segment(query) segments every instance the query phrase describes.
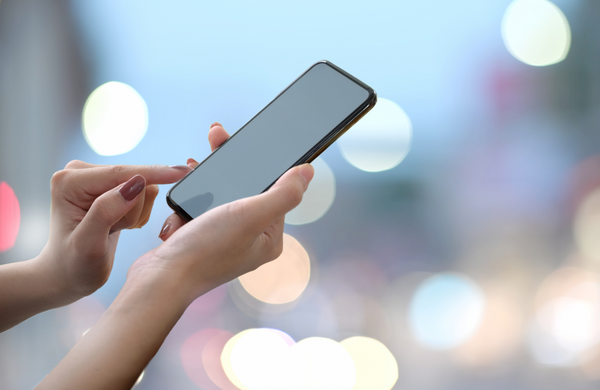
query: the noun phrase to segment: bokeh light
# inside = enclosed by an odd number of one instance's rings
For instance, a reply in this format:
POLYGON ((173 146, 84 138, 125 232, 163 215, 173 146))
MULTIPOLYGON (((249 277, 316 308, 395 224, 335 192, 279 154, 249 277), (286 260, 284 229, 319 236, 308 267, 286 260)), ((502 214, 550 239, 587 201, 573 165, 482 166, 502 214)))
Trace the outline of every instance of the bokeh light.
POLYGON ((340 344, 347 350, 354 362, 356 370, 356 382, 352 390, 388 390, 392 389, 398 379, 398 366, 396 360, 392 354, 383 343, 371 338, 365 337, 352 337, 342 341, 340 344))
POLYGON ((414 295, 409 308, 409 323, 412 333, 421 344, 433 349, 448 349, 456 347, 465 342, 477 329, 482 319, 485 306, 485 298, 479 287, 467 277, 459 274, 445 273, 430 277, 421 284, 414 295))
POLYGON ((226 344, 221 357, 223 367, 229 379, 237 386, 242 389, 255 390, 283 389, 298 390, 351 390, 356 382, 356 370, 353 358, 341 344, 333 340, 319 337, 311 337, 296 343, 288 334, 276 329, 262 328, 260 329, 251 329, 241 332, 235 336, 226 344))
MULTIPOLYGON (((214 337, 219 337, 219 342, 223 337, 231 337, 231 333, 218 329, 208 328, 195 333, 185 340, 181 347, 180 356, 184 370, 190 379, 199 387, 207 390, 218 389, 205 368, 204 363, 204 351, 214 337)), ((220 352, 213 355, 214 347, 206 355, 211 355, 218 363, 220 352)), ((213 377, 218 377, 218 370, 214 370, 214 366, 211 366, 213 377)))
POLYGON ((284 234, 283 241, 283 252, 277 259, 264 265, 253 271, 239 277, 239 281, 247 292, 255 298, 263 302, 271 304, 283 304, 291 302, 297 299, 305 289, 309 282, 311 269, 309 256, 306 251, 298 241, 289 235, 284 234))
POLYGON ((567 56, 571 41, 571 34, 568 21, 560 9, 554 4, 546 0, 515 0, 510 4, 505 13, 502 23, 502 34, 506 47, 515 58, 527 64, 537 66, 544 66, 554 64, 561 61, 567 56))
POLYGON ((314 222, 322 217, 330 208, 335 198, 335 177, 333 172, 324 160, 319 157, 312 162, 315 172, 314 176, 307 190, 304 194, 300 204, 286 215, 285 222, 292 225, 300 225, 314 222))
POLYGON ((148 125, 148 110, 144 100, 131 86, 118 82, 109 82, 100 86, 88 97, 83 110, 83 130, 86 140, 92 149, 100 155, 109 156, 126 153, 134 148, 142 139, 146 133, 148 125))
POLYGON ((299 341, 292 349, 292 355, 294 371, 292 374, 293 381, 290 383, 298 383, 298 389, 307 390, 348 390, 352 389, 356 382, 356 368, 353 359, 343 346, 339 343, 330 339, 318 337, 312 337, 299 341))
POLYGON ((221 363, 221 356, 224 348, 228 341, 233 337, 232 333, 225 331, 221 331, 213 336, 206 344, 202 352, 202 360, 205 371, 211 380, 222 390, 236 390, 238 389, 228 378, 221 363))
POLYGON ((581 363, 587 357, 585 352, 596 346, 600 341, 600 286, 596 276, 587 271, 571 267, 558 269, 546 279, 542 285, 536 299, 537 310, 530 336, 529 343, 531 351, 536 359, 542 363, 550 365, 572 365, 581 363))
POLYGON ((291 348, 288 344, 279 334, 268 329, 255 329, 243 335, 235 342, 230 357, 231 367, 235 375, 244 386, 251 390, 266 389, 264 390, 290 388, 289 384, 291 379, 289 375, 291 368, 290 354, 291 348))
POLYGON ((337 142, 344 158, 355 167, 364 171, 373 172, 388 170, 398 165, 406 156, 411 146, 412 132, 412 125, 408 116, 396 103, 380 97, 375 107, 340 138, 337 142))
POLYGON ((295 383, 299 384, 299 389, 306 390, 351 390, 356 382, 356 368, 351 356, 341 344, 330 339, 319 337, 310 337, 300 341, 292 348, 293 352, 292 356, 294 364, 292 365, 296 368, 295 383))
POLYGON ((220 360, 224 371, 228 379, 237 387, 242 390, 249 390, 239 379, 234 371, 231 358, 233 350, 239 339, 257 329, 247 329, 237 334, 227 341, 223 349, 220 360))
POLYGON ((600 187, 589 194, 580 205, 575 218, 574 227, 574 236, 580 252, 591 259, 600 261, 600 187))
POLYGON ((476 367, 500 365, 514 355, 522 341, 523 331, 523 314, 518 304, 520 297, 512 291, 498 285, 485 287, 486 303, 481 323, 471 337, 455 350, 455 356, 458 361, 465 366, 476 367))
POLYGON ((5 251, 13 247, 18 234, 20 223, 20 209, 18 200, 12 188, 6 182, 0 182, 0 252, 5 251))

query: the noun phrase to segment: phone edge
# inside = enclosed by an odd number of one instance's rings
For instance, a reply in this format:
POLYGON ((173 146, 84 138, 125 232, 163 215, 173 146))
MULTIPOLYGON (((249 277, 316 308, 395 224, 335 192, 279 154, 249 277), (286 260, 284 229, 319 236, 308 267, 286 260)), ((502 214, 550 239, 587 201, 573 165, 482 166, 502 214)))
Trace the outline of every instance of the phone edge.
POLYGON ((267 191, 285 172, 294 167, 305 163, 309 163, 313 161, 323 152, 373 108, 377 101, 377 95, 374 89, 368 85, 334 64, 327 60, 321 60, 314 63, 285 88, 275 97, 231 136, 205 158, 190 172, 173 186, 169 190, 166 195, 167 204, 172 210, 188 222, 194 219, 171 198, 171 193, 187 176, 191 174, 238 133, 242 130, 301 78, 313 68, 320 64, 326 64, 363 88, 368 92, 368 97, 365 102, 349 115, 340 125, 335 128, 317 144, 303 156, 287 169, 266 188, 261 193, 267 191))

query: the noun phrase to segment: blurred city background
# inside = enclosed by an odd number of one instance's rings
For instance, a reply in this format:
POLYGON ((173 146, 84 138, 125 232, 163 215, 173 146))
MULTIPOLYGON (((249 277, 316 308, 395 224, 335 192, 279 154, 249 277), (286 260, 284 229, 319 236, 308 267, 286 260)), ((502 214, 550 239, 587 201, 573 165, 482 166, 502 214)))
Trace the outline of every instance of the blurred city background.
MULTIPOLYGON (((37 256, 48 239, 51 176, 73 158, 96 164, 184 164, 188 156, 200 160, 209 154, 207 134, 210 123, 220 121, 232 134, 310 65, 325 58, 372 86, 380 98, 376 108, 315 162, 316 176, 301 206, 287 215, 285 251, 279 260, 203 296, 191 305, 139 379, 136 389, 291 389, 285 379, 303 377, 306 389, 515 389, 597 389, 600 383, 600 2, 596 0, 314 1, 127 1, 1 0, 0 5, 0 265, 37 256)), ((99 291, 69 306, 45 312, 0 335, 0 389, 32 389, 100 317, 123 286, 128 268, 137 257, 161 243, 157 236, 164 220, 171 212, 164 199, 168 186, 162 186, 150 222, 141 230, 122 232, 112 276, 99 291)))

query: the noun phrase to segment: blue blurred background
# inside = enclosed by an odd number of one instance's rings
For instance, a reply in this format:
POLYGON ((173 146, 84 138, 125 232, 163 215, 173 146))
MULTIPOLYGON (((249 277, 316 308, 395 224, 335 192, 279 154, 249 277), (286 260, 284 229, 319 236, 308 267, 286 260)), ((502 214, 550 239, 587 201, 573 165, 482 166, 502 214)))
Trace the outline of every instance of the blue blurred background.
MULTIPOLYGON (((314 223, 286 226, 286 233, 298 240, 310 256, 311 276, 303 295, 287 305, 249 302, 237 281, 216 290, 184 315, 144 374, 138 389, 218 389, 217 384, 189 375, 182 349, 186 340, 205 329, 219 329, 235 334, 248 328, 277 328, 298 341, 308 337, 326 337, 338 341, 360 335, 380 341, 392 354, 399 370, 394 389, 596 389, 600 384, 600 233, 600 122, 600 3, 594 0, 554 0, 570 27, 570 47, 564 60, 545 66, 532 66, 512 55, 502 28, 511 0, 333 1, 124 1, 3 0, 0 4, 0 181, 9 185, 20 205, 20 227, 14 244, 0 252, 0 264, 33 258, 41 251, 48 237, 51 176, 73 158, 96 164, 184 164, 188 156, 201 160, 208 155, 207 127, 217 120, 232 134, 316 60, 328 59, 370 85, 384 98, 401 107, 413 126, 409 152, 399 165, 381 172, 365 172, 347 162, 336 144, 321 156, 335 176, 335 198, 329 210, 314 223), (138 145, 125 154, 101 156, 87 143, 81 126, 85 102, 95 89, 112 80, 129 85, 145 100, 149 127, 138 145)), ((170 210, 163 199, 168 187, 162 188, 149 223, 142 229, 122 233, 112 276, 103 288, 71 306, 43 313, 0 335, 0 389, 31 389, 52 369, 114 299, 125 280, 127 269, 137 257, 159 244, 158 233, 170 210)))

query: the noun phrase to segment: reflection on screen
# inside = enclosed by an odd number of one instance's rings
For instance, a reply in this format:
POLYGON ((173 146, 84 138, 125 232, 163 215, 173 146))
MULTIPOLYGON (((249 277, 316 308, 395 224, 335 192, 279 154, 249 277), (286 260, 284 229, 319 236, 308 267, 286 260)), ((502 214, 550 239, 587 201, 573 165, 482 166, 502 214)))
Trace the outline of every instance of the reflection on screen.
POLYGON ((368 91, 325 63, 319 63, 297 81, 258 115, 249 122, 215 153, 208 157, 199 167, 176 186, 171 192, 171 199, 194 218, 214 207, 242 198, 259 194, 269 187, 272 183, 369 98, 368 91))

